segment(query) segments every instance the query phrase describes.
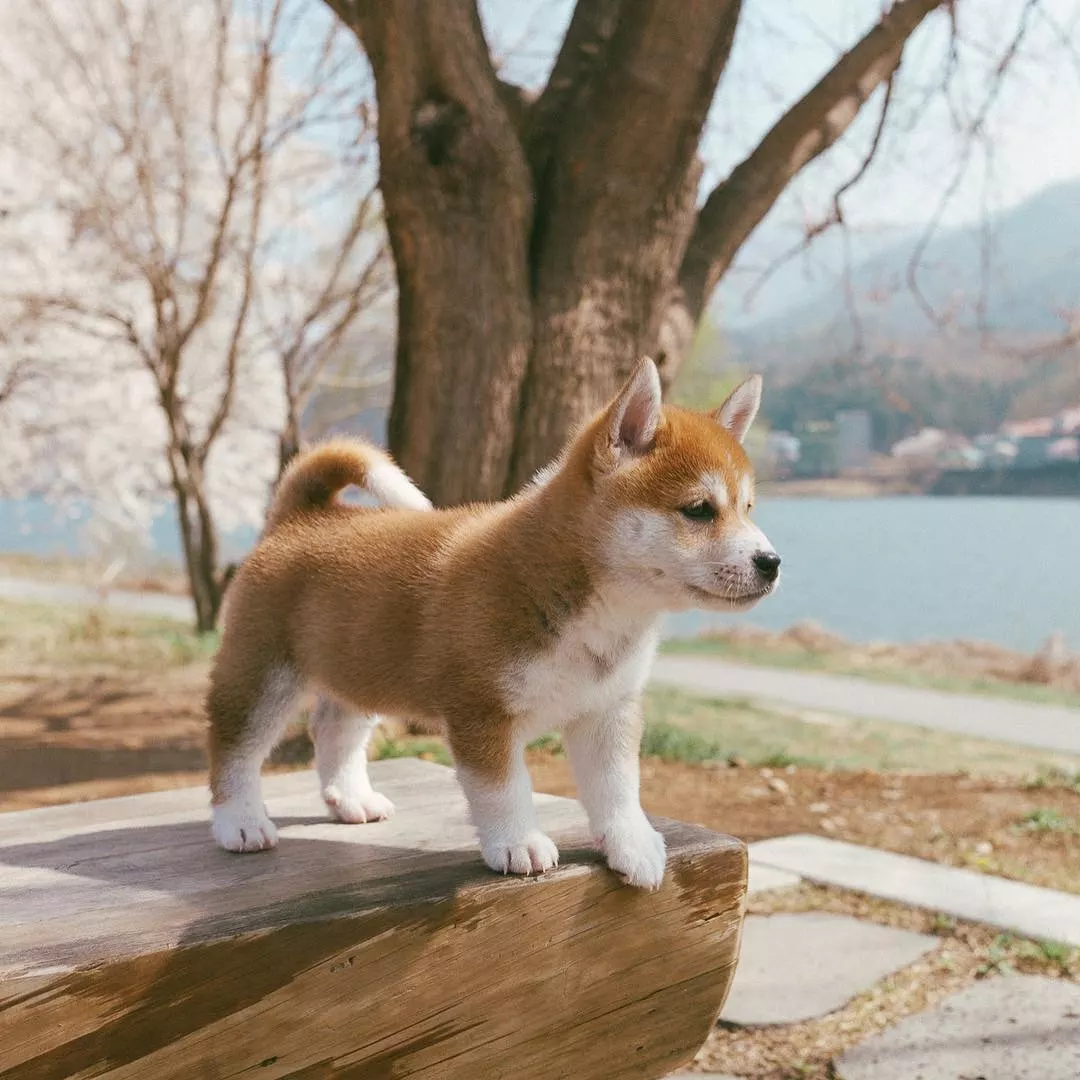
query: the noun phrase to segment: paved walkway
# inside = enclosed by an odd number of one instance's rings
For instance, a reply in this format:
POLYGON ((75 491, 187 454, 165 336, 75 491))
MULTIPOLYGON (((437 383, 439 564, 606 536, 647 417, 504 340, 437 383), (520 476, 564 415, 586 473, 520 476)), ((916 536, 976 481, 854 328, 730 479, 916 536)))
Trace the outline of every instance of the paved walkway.
MULTIPOLYGON (((836 1077, 848 1080, 1073 1080, 1080 1076, 1080 984, 1061 978, 999 975, 976 982, 862 1040, 832 1061, 836 1077)), ((735 979, 721 1018, 726 1024, 782 1032, 785 1026, 825 1018, 904 969, 931 956, 942 944, 935 936, 900 930, 862 919, 819 912, 747 916, 735 979)), ((792 887, 804 875, 808 879, 997 926, 1038 939, 1079 941, 1080 897, 819 837, 787 836, 750 844, 751 892, 792 887)), ((740 1080, 728 1074, 679 1072, 683 1080, 740 1080)))
POLYGON ((969 921, 991 925, 1024 937, 1061 942, 1080 949, 1080 895, 1032 885, 964 868, 950 866, 819 836, 789 835, 759 841, 749 846, 751 866, 757 876, 755 891, 783 887, 800 878, 962 918, 969 921))
POLYGON ((657 658, 652 680, 703 695, 747 698, 907 724, 1080 756, 1080 709, 1029 703, 1003 698, 944 692, 888 684, 854 677, 740 665, 696 656, 664 655, 657 658))
POLYGON ((79 606, 96 606, 101 604, 110 609, 142 615, 157 616, 186 621, 194 619, 194 608, 189 598, 158 593, 110 589, 103 594, 94 588, 66 582, 57 582, 0 576, 0 599, 48 604, 52 603, 79 606))

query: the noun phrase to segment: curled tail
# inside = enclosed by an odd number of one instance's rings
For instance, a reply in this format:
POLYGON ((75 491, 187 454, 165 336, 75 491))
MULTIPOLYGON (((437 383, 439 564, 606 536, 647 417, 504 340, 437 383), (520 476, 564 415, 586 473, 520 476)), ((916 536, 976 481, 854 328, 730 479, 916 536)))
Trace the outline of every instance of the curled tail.
POLYGON ((382 506, 389 508, 431 510, 431 503, 387 454, 360 440, 341 438, 329 441, 300 454, 290 463, 277 488, 267 516, 266 530, 270 531, 295 514, 330 506, 339 491, 353 484, 374 496, 382 506))

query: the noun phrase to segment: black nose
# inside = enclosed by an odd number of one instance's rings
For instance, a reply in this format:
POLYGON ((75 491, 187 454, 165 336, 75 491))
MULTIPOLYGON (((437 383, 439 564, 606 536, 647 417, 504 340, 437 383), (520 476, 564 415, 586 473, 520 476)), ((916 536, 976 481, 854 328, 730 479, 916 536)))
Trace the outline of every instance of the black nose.
POLYGON ((752 557, 752 561, 761 577, 768 581, 775 581, 779 574, 781 558, 777 553, 770 551, 759 551, 752 557))

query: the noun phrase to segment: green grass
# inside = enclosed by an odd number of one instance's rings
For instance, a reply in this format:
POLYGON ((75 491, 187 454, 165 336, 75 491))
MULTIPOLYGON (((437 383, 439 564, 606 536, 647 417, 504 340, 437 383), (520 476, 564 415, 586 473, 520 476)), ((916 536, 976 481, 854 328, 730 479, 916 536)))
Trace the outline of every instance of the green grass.
POLYGON ((867 666, 851 662, 841 655, 790 648, 777 648, 732 642, 719 638, 702 637, 666 641, 661 650, 666 653, 707 655, 749 665, 819 672, 857 677, 871 681, 958 693, 963 693, 1080 708, 1080 695, 1061 689, 1032 683, 1008 682, 988 678, 949 677, 936 675, 883 663, 867 666))
POLYGON ((773 710, 748 701, 708 699, 669 688, 648 690, 645 702, 646 732, 643 749, 672 760, 704 761, 737 758, 756 766, 810 765, 830 769, 867 769, 1024 776, 1029 778, 1076 775, 1080 770, 1080 759, 976 738, 963 737, 913 726, 825 713, 773 710))
MULTIPOLYGON (((748 701, 710 699, 667 688, 655 688, 645 693, 642 756, 692 764, 738 761, 753 767, 783 768, 789 765, 848 770, 907 771, 1019 776, 1027 779, 1032 789, 1080 780, 1080 758, 1054 755, 982 739, 961 737, 911 726, 833 714, 773 710, 748 701)), ((564 751, 558 735, 551 733, 532 741, 528 749, 561 755, 564 751)))
POLYGON ((1020 828, 1029 832, 1074 834, 1080 836, 1080 819, 1067 816, 1055 808, 1040 807, 1032 810, 1021 819, 1020 828))
POLYGON ((447 766, 452 765, 452 758, 445 744, 440 739, 404 736, 397 738, 383 736, 376 739, 374 757, 380 760, 413 757, 434 761, 447 766))
POLYGON ((545 751, 557 756, 562 756, 565 751, 559 734, 555 732, 551 732, 543 735, 535 739, 527 745, 527 749, 531 751, 545 751))
POLYGON ((641 755, 647 757, 655 757, 667 762, 678 761, 690 763, 725 760, 728 756, 721 743, 708 739, 697 733, 665 721, 647 723, 641 745, 641 755))
POLYGON ((1059 765, 1045 767, 1037 770, 1035 774, 1029 778, 1026 785, 1029 790, 1039 790, 1051 787, 1072 787, 1080 794, 1080 771, 1059 765))
POLYGON ((0 666, 9 671, 28 666, 48 665, 57 669, 76 670, 81 667, 120 666, 132 672, 159 671, 163 668, 181 667, 209 659, 217 648, 217 634, 199 636, 186 624, 165 618, 67 606, 0 601, 0 666))

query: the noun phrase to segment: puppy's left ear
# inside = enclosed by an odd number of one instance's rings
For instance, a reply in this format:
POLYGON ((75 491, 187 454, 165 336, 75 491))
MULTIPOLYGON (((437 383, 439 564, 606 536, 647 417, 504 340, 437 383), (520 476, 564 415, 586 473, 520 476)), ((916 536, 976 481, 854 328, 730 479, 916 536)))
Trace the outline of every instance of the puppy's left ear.
POLYGON ((607 438, 607 447, 617 458, 626 452, 633 455, 645 453, 652 447, 662 416, 661 385, 656 365, 650 358, 644 358, 638 365, 629 380, 608 408, 605 427, 607 438))
POLYGON ((718 423, 729 431, 741 443, 744 439, 758 412, 761 403, 763 383, 760 375, 754 374, 736 387, 725 401, 713 414, 718 423))

